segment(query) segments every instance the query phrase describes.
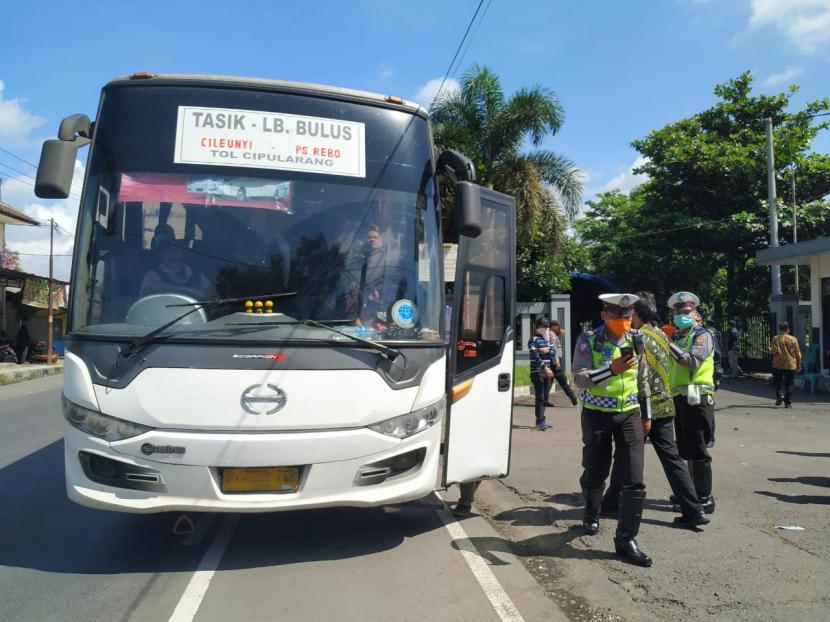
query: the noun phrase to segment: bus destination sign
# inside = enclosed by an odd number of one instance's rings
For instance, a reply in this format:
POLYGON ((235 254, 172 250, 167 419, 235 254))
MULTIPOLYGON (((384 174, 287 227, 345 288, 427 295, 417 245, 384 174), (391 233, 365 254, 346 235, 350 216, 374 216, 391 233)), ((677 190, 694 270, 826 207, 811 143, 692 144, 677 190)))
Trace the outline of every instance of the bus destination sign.
POLYGON ((178 113, 174 162, 179 163, 283 170, 357 177, 365 177, 365 124, 356 122, 269 112, 183 106, 179 106, 178 113))

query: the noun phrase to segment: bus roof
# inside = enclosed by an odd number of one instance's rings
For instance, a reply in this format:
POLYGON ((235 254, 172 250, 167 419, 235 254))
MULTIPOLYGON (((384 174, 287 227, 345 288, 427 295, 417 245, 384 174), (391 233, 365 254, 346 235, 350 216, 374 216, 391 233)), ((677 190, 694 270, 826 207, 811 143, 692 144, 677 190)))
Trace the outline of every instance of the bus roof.
POLYGON ((366 91, 309 83, 258 78, 225 76, 202 74, 153 74, 146 72, 140 72, 129 76, 123 76, 113 79, 104 87, 145 84, 150 85, 172 85, 237 87, 259 89, 281 92, 310 94, 329 98, 353 101, 402 110, 428 118, 428 113, 421 105, 398 98, 366 91))

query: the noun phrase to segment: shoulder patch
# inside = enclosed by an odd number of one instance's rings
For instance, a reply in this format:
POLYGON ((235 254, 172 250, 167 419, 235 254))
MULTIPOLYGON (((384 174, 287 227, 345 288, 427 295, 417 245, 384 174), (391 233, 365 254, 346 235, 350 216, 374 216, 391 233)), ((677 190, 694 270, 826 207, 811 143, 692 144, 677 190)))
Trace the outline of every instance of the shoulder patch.
POLYGON ((577 351, 581 354, 585 353, 589 348, 589 340, 586 338, 580 338, 577 345, 577 351))

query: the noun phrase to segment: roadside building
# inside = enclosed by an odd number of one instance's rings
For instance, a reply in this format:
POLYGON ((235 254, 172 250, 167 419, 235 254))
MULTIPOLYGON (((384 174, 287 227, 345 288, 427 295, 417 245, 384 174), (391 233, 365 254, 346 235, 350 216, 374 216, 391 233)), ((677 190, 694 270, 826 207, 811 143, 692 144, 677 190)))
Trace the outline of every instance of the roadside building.
POLYGON ((775 322, 789 322, 802 345, 809 344, 818 344, 820 348, 820 360, 823 388, 830 388, 830 236, 796 243, 762 249, 755 254, 759 265, 787 265, 808 266, 810 274, 810 298, 809 305, 803 305, 792 297, 782 297, 781 301, 773 300, 773 306, 781 310, 775 322))
MULTIPOLYGON (((0 251, 3 261, 0 261, 0 329, 5 330, 12 340, 16 338, 19 319, 26 319, 31 337, 34 341, 47 340, 48 320, 48 278, 25 272, 16 267, 12 267, 6 256, 5 231, 6 225, 21 225, 40 226, 39 222, 7 204, 0 202, 0 251)), ((54 340, 61 340, 65 331, 67 282, 53 279, 53 292, 54 340)))

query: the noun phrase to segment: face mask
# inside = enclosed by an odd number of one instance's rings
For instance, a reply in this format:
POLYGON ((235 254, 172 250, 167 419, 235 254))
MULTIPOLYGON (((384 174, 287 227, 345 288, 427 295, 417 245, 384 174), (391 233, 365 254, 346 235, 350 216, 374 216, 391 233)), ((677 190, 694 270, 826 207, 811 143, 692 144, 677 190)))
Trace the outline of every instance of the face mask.
POLYGON ((689 315, 675 315, 673 319, 674 324, 678 329, 682 330, 690 328, 694 325, 694 318, 689 315))
POLYGON ((617 336, 622 336, 625 332, 631 328, 631 318, 608 318, 605 322, 606 326, 611 334, 617 336))

